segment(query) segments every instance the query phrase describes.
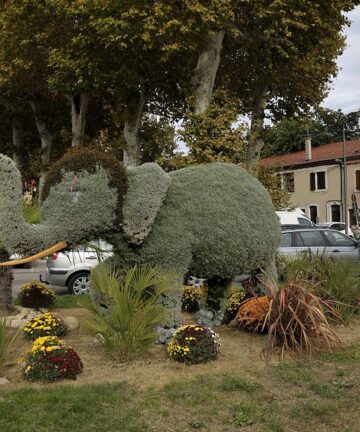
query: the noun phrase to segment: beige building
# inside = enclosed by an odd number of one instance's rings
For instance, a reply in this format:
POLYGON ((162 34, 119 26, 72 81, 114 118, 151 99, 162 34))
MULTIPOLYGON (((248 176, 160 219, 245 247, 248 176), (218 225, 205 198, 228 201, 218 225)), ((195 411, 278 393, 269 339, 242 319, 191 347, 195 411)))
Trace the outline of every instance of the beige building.
POLYGON ((313 222, 344 221, 343 213, 344 203, 344 184, 346 188, 346 204, 348 215, 348 222, 351 227, 356 223, 356 206, 354 202, 360 203, 360 140, 345 141, 345 171, 343 160, 343 143, 333 143, 311 148, 311 141, 307 142, 306 150, 279 156, 274 156, 262 159, 259 164, 267 167, 278 168, 282 186, 291 193, 291 204, 304 210, 313 222), (344 171, 346 175, 346 181, 344 181, 344 171))

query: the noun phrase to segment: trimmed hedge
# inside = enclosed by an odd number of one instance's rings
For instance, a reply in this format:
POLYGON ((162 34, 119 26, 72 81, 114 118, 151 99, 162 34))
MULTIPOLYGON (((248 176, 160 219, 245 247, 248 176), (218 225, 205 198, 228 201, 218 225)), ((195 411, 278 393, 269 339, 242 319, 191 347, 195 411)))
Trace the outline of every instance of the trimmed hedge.
POLYGON ((0 237, 9 253, 18 253, 24 255, 35 253, 59 241, 64 240, 74 244, 96 237, 106 232, 115 230, 114 224, 117 195, 116 190, 109 187, 108 175, 102 167, 97 168, 94 175, 84 171, 79 173, 77 184, 79 191, 74 194, 70 193, 69 189, 73 176, 71 172, 65 173, 61 182, 51 188, 49 195, 42 205, 42 224, 32 225, 25 222, 22 209, 23 203, 21 177, 19 172, 11 159, 0 154, 0 237))
MULTIPOLYGON (((109 239, 113 243, 116 254, 114 260, 120 269, 143 263, 151 263, 177 273, 181 282, 184 275, 188 273, 207 279, 209 283, 208 299, 215 299, 212 304, 222 309, 224 305, 223 297, 228 283, 234 276, 259 268, 266 269, 274 259, 281 235, 279 222, 269 195, 263 186, 243 169, 231 164, 215 163, 182 169, 169 174, 172 180, 163 204, 159 211, 148 236, 142 245, 130 245, 122 233, 116 234, 109 239)), ((174 309, 174 316, 181 309, 177 306, 181 303, 181 290, 180 286, 166 300, 168 305, 174 309)), ((131 193, 131 181, 128 192, 131 193)))
POLYGON ((43 201, 49 196, 50 188, 62 181, 62 171, 70 171, 77 174, 82 171, 86 171, 90 173, 95 173, 97 165, 103 167, 107 172, 109 179, 109 186, 116 189, 118 198, 116 212, 116 222, 121 224, 123 220, 123 198, 127 190, 127 175, 126 170, 122 163, 115 157, 103 151, 96 147, 88 146, 90 147, 74 147, 70 149, 55 163, 52 166, 46 174, 41 197, 43 201))
POLYGON ((142 244, 149 234, 156 217, 162 205, 171 182, 171 177, 166 173, 155 163, 148 163, 141 166, 128 169, 129 183, 128 191, 124 200, 124 222, 123 229, 128 242, 134 244, 142 244))

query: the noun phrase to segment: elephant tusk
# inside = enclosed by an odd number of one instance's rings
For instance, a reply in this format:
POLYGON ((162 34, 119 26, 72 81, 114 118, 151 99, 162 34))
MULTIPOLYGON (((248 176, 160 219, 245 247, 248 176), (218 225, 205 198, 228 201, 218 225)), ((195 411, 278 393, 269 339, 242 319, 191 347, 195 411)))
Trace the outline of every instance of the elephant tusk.
POLYGON ((40 259, 52 254, 53 253, 60 251, 66 248, 67 248, 68 244, 66 242, 62 241, 61 241, 40 252, 37 253, 37 254, 22 258, 0 263, 0 267, 6 267, 19 265, 29 263, 34 261, 38 259, 40 259))

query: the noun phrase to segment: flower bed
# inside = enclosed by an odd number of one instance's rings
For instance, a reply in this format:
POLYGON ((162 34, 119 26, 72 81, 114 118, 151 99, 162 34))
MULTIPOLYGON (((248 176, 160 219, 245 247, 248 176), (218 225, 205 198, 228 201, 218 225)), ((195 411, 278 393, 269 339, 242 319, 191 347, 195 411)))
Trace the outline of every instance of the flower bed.
POLYGON ((174 334, 167 347, 167 351, 170 358, 190 365, 191 364, 205 363, 209 361, 217 359, 220 352, 220 340, 219 335, 209 328, 198 325, 187 325, 179 328, 174 334))
POLYGON ((25 337, 29 339, 34 340, 40 337, 47 336, 64 336, 67 332, 67 328, 63 320, 59 317, 54 314, 50 313, 44 313, 46 314, 39 315, 31 319, 24 327, 24 333, 25 337))
POLYGON ((35 281, 31 282, 23 285, 17 299, 21 306, 31 308, 45 308, 53 304, 56 296, 54 291, 42 283, 35 281))
POLYGON ((75 380, 78 374, 82 372, 83 366, 81 360, 75 351, 69 346, 54 336, 45 336, 35 340, 31 350, 25 354, 24 361, 22 367, 23 376, 30 381, 42 380, 50 382, 62 379, 71 379, 75 380))

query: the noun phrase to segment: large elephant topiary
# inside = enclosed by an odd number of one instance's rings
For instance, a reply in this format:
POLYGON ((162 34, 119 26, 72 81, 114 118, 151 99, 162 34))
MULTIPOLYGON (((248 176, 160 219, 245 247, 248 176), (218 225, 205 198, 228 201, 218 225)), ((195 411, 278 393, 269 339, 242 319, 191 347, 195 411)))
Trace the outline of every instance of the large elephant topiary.
MULTIPOLYGON (((210 308, 218 310, 221 306, 220 298, 224 287, 234 276, 256 268, 266 268, 274 258, 280 237, 279 222, 268 194, 261 184, 244 170, 232 164, 216 163, 185 168, 168 174, 157 165, 152 163, 127 170, 127 178, 121 177, 123 183, 118 189, 109 183, 109 171, 99 163, 85 171, 77 172, 76 194, 72 191, 70 186, 74 173, 68 159, 66 167, 69 171, 63 172, 60 180, 50 188, 46 198, 42 204, 42 224, 34 227, 25 223, 22 216, 22 203, 20 175, 12 160, 0 154, 0 236, 9 251, 24 254, 34 253, 58 241, 66 241, 72 245, 91 238, 105 235, 113 245, 117 264, 126 267, 139 263, 153 263, 175 272, 181 278, 189 272, 208 280, 210 308), (119 190, 127 191, 124 197, 122 223, 116 216, 119 190)), ((180 289, 168 301, 173 307, 175 316, 180 307, 180 289)))

